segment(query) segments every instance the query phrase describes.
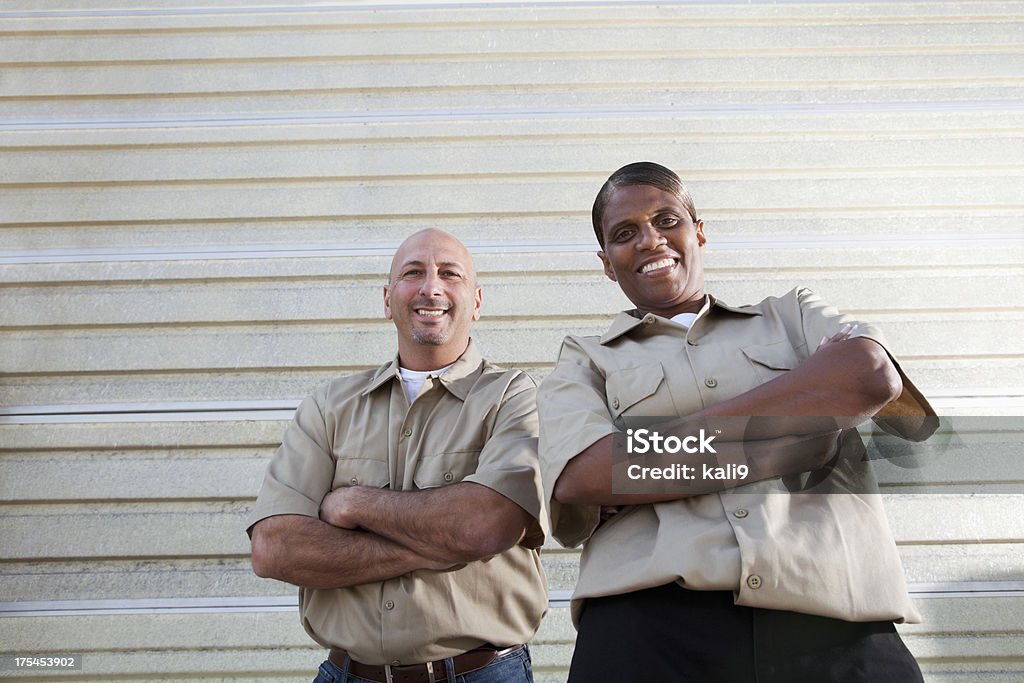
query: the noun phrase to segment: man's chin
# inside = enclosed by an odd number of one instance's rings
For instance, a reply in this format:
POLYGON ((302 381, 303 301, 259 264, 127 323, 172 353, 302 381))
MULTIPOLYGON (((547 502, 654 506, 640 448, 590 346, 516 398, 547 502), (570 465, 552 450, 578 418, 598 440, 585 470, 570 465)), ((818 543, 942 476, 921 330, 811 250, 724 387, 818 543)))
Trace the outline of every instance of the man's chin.
POLYGON ((413 329, 412 334, 413 339, 419 344, 431 346, 440 346, 445 344, 450 338, 450 333, 442 330, 435 330, 413 329))

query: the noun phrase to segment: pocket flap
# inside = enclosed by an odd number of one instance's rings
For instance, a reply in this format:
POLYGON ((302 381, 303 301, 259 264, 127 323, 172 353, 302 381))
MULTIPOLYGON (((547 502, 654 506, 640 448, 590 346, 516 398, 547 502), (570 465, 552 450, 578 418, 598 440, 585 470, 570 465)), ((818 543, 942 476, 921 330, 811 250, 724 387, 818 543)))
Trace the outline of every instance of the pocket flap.
POLYGON ((745 346, 741 349, 750 361, 774 370, 791 370, 799 363, 790 342, 787 340, 770 344, 745 346))
POLYGON ((390 482, 389 468, 387 461, 382 460, 359 458, 342 458, 337 461, 334 482, 335 487, 348 486, 363 486, 381 488, 387 487, 390 482))
POLYGON ((665 376, 661 363, 651 363, 643 365, 617 370, 607 375, 606 382, 606 392, 609 409, 613 417, 617 417, 628 409, 642 400, 656 393, 665 376))
POLYGON ((461 450, 442 453, 421 458, 414 475, 413 479, 417 488, 422 489, 444 486, 459 482, 468 475, 476 471, 480 452, 479 450, 461 450))

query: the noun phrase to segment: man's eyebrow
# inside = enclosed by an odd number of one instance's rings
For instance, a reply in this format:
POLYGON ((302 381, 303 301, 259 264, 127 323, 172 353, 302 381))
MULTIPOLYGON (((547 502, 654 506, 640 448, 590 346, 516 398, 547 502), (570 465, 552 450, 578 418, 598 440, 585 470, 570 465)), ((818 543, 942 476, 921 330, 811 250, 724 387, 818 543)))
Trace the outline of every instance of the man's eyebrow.
MULTIPOLYGON (((459 270, 461 273, 465 273, 469 272, 467 267, 462 263, 458 261, 444 261, 437 264, 439 268, 447 268, 459 270)), ((410 259, 399 265, 395 270, 397 274, 409 267, 413 266, 422 268, 425 267, 425 262, 417 259, 410 259)))
POLYGON ((395 264, 389 274, 389 280, 392 280, 400 275, 404 270, 410 266, 417 266, 422 267, 422 262, 417 260, 408 260, 399 264, 395 264))

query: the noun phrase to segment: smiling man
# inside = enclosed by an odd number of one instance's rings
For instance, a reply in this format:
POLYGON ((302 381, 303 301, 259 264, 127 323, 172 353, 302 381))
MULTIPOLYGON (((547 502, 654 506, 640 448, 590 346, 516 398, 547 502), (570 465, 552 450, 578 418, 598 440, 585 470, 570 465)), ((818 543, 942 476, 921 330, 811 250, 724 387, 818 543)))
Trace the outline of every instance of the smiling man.
POLYGON ((691 197, 674 171, 645 161, 618 169, 599 191, 592 214, 604 272, 637 307, 621 313, 602 337, 567 336, 556 365, 539 389, 540 450, 554 536, 567 546, 585 545, 571 613, 579 630, 570 670, 569 683, 616 681, 692 681, 696 683, 747 683, 921 681, 921 672, 892 624, 919 618, 908 597, 899 556, 857 431, 842 431, 874 416, 885 428, 912 440, 926 438, 935 427, 934 412, 885 349, 885 341, 876 327, 841 314, 805 288, 747 306, 730 306, 705 291, 702 251, 708 239, 691 197), (640 421, 675 434, 697 434, 698 426, 744 420, 738 439, 716 432, 713 455, 696 448, 673 456, 671 474, 683 485, 624 491, 614 486, 613 469, 628 421, 640 421), (792 493, 793 481, 816 486, 792 493), (828 476, 808 474, 829 464, 828 476))
POLYGON ((538 555, 545 536, 536 448, 535 384, 524 372, 501 370, 482 359, 469 334, 479 316, 482 297, 470 254, 455 237, 433 228, 412 235, 396 250, 384 295, 384 311, 397 330, 398 356, 378 368, 329 381, 301 404, 271 462, 249 523, 255 573, 299 586, 301 622, 313 639, 331 650, 315 681, 450 682, 532 681, 532 667, 525 643, 534 635, 547 608, 546 582, 538 555))

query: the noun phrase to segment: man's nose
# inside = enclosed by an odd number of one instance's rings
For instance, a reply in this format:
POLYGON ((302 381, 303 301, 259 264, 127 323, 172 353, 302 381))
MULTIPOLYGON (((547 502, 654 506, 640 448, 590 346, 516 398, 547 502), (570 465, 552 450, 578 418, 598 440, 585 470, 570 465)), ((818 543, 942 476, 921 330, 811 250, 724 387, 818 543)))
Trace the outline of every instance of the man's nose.
POLYGON ((437 296, 443 294, 443 284, 442 280, 437 272, 429 271, 421 281, 420 294, 426 296, 437 296))

